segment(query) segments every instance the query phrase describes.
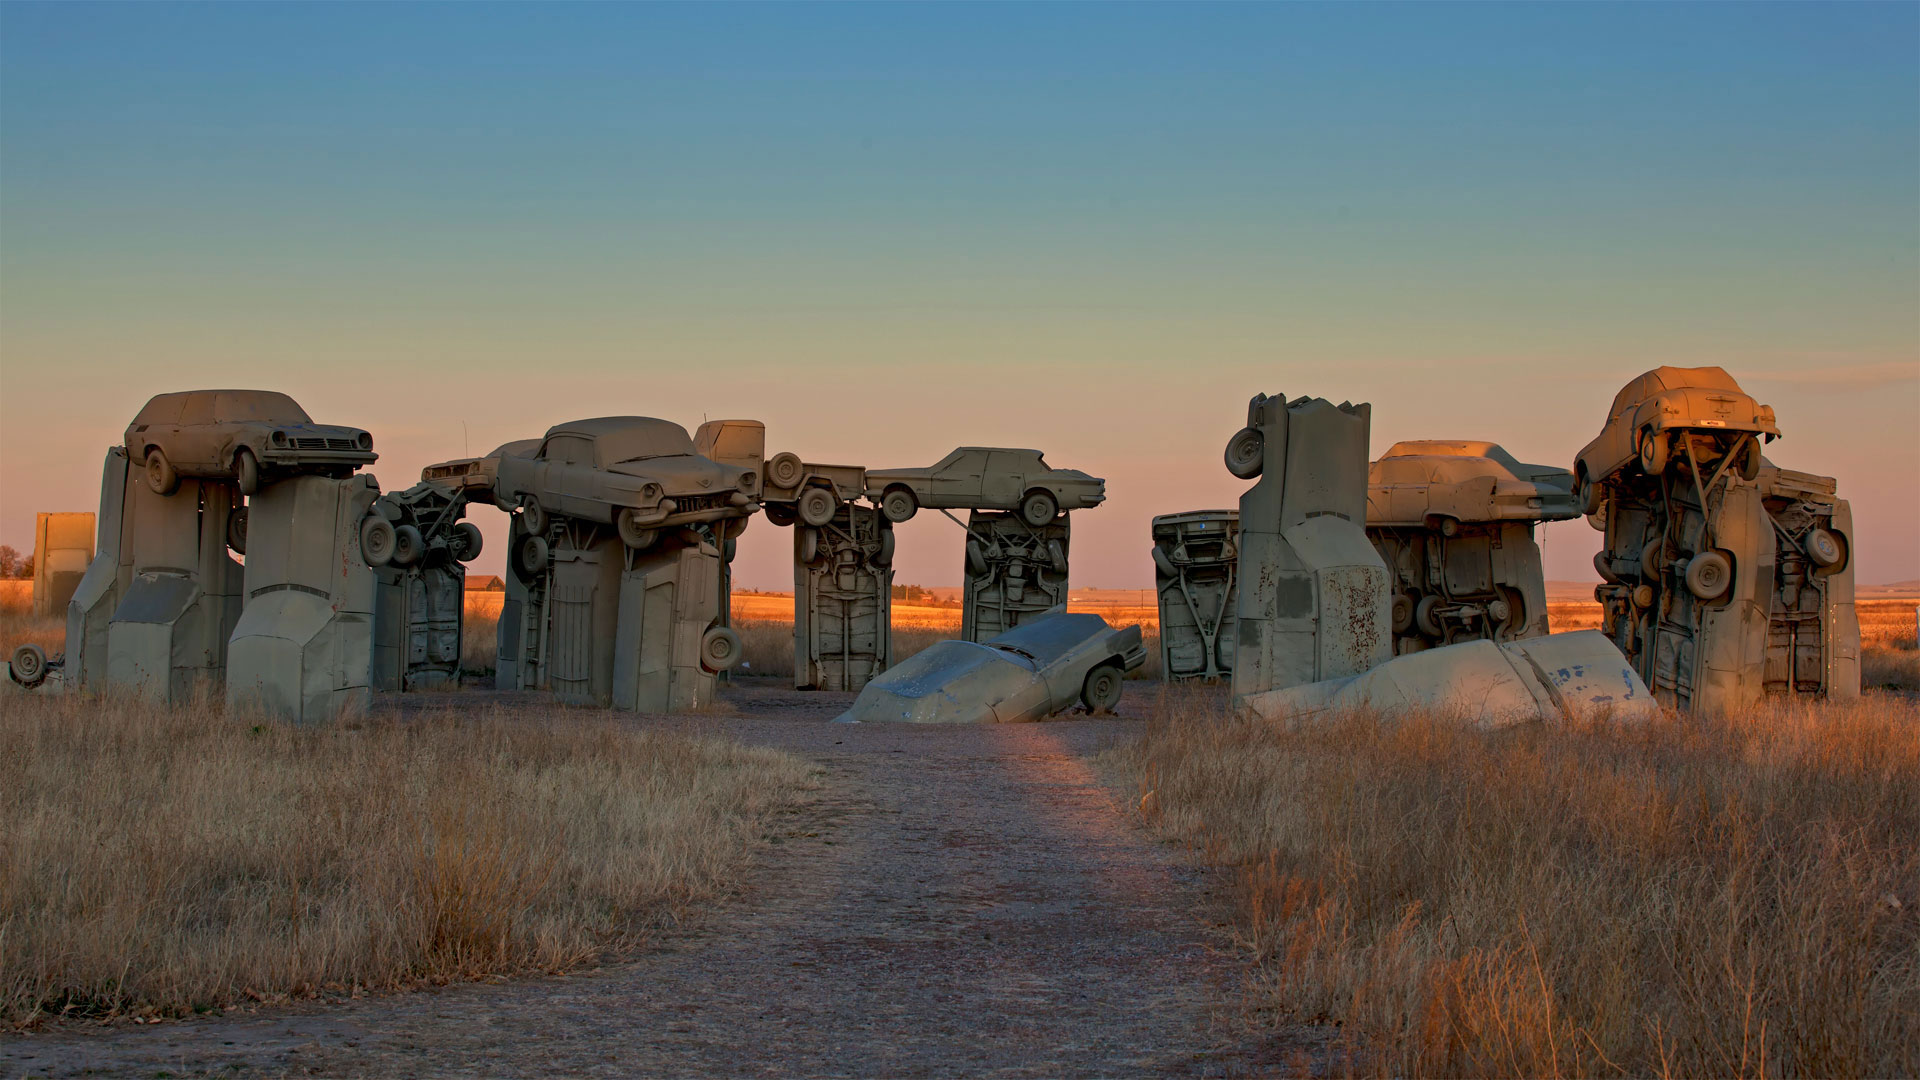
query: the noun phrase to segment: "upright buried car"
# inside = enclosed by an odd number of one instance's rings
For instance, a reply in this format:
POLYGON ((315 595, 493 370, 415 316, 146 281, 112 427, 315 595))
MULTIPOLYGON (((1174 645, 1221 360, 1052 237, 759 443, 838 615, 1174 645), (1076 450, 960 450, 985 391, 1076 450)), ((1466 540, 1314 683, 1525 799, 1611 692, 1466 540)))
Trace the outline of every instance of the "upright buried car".
POLYGON ((867 497, 879 503, 885 516, 896 524, 911 519, 920 507, 1018 510, 1024 520, 1035 528, 1051 523, 1060 511, 1094 507, 1104 501, 1104 481, 1078 470, 1049 468, 1038 450, 961 446, 931 467, 866 471, 867 497))
POLYGON ((1740 479, 1751 481, 1759 474, 1762 443, 1780 437, 1773 409, 1748 396, 1724 369, 1717 367, 1681 368, 1662 366, 1631 380, 1615 397, 1602 432, 1578 454, 1574 467, 1576 495, 1585 513, 1597 513, 1602 497, 1600 486, 1636 460, 1644 474, 1658 477, 1673 463, 1685 461, 1697 471, 1730 459, 1740 479))
POLYGON ((623 541, 634 550, 651 547, 660 529, 751 513, 760 478, 752 470, 717 463, 699 455, 686 430, 666 420, 631 416, 586 419, 553 426, 532 454, 500 452, 495 466, 494 501, 503 510, 519 509, 526 534, 543 535, 548 514, 615 524, 623 541))
POLYGON ((1140 667, 1146 657, 1138 625, 1115 630, 1096 614, 1058 612, 1029 621, 985 643, 951 640, 933 645, 868 682, 850 709, 837 719, 843 722, 973 723, 1037 721, 1069 707, 1077 699, 1090 711, 1111 711, 1120 699, 1124 672, 1140 667))
POLYGON ((125 444, 130 462, 144 465, 149 485, 158 494, 170 495, 179 488, 180 477, 233 479, 245 496, 256 494, 264 477, 308 473, 342 477, 377 460, 370 433, 358 428, 316 424, 288 394, 257 390, 201 390, 157 395, 146 404, 125 431, 125 444))

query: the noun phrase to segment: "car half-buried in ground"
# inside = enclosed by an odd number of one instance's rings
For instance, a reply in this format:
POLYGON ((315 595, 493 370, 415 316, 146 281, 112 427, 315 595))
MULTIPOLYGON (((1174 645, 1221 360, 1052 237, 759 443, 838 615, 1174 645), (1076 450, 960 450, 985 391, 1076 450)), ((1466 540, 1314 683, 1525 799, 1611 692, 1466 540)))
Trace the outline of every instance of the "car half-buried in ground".
POLYGON ((961 446, 931 467, 866 471, 867 496, 879 503, 886 518, 897 523, 910 519, 922 507, 937 509, 979 509, 1018 510, 1025 521, 1036 528, 1051 522, 1059 512, 1096 506, 1104 500, 1104 481, 1078 470, 1049 468, 1038 450, 961 446))
POLYGON ((494 468, 494 501, 502 510, 519 510, 524 533, 543 535, 549 514, 616 525, 623 542, 636 550, 650 547, 661 529, 753 513, 759 479, 752 470, 721 464, 698 455, 686 429, 662 419, 629 416, 586 419, 553 426, 531 454, 504 452, 519 444, 503 447, 494 468))
POLYGON ((233 479, 244 495, 255 495, 264 479, 301 473, 343 476, 377 460, 371 434, 359 428, 314 424, 306 412, 287 394, 260 390, 200 390, 157 395, 147 403, 124 432, 129 461, 145 467, 148 483, 156 493, 169 495, 178 489, 180 478, 233 479))
POLYGON ((1079 702, 1091 712, 1111 712, 1121 699, 1123 674, 1140 666, 1146 658, 1139 625, 1114 630, 1097 614, 1055 612, 1033 619, 984 643, 950 640, 936 643, 870 681, 840 722, 979 723, 1037 721, 1079 702))

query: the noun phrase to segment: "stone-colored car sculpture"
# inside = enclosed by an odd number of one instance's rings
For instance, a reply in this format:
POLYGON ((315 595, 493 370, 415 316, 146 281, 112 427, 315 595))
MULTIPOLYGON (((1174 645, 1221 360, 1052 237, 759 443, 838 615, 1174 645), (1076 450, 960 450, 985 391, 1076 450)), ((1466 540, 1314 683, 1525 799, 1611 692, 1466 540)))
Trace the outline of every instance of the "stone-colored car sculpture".
POLYGON ((1062 511, 1095 507, 1105 500, 1104 481, 1078 470, 1050 468, 1036 449, 959 447, 932 467, 866 471, 867 497, 877 502, 888 520, 898 523, 911 519, 920 508, 1017 510, 1025 521, 1036 528, 1049 523, 1062 511))
POLYGON ((1410 440, 1398 442, 1369 466, 1368 525, 1424 526, 1452 536, 1463 522, 1563 520, 1581 515, 1571 490, 1572 477, 1565 469, 1521 463, 1496 443, 1478 440, 1410 440))
POLYGON ((1686 459, 1707 470, 1730 455, 1740 479, 1751 481, 1759 474, 1762 443, 1780 437, 1772 407, 1755 402, 1722 367, 1683 368, 1662 366, 1633 379, 1616 395, 1601 433, 1578 454, 1574 468, 1577 497, 1585 514, 1599 511, 1602 485, 1636 460, 1642 472, 1657 478, 1672 464, 1686 459))
POLYGON ((1092 712, 1109 712, 1119 703, 1124 673, 1140 666, 1146 658, 1139 625, 1116 629, 1094 614, 1058 612, 1029 621, 983 644, 950 639, 931 646, 869 682, 849 710, 837 719, 843 722, 978 723, 1037 721, 1067 708, 1077 700, 1092 712))
POLYGON ((500 453, 495 464, 494 502, 505 511, 519 510, 523 532, 536 536, 544 533, 549 514, 615 525, 622 540, 633 549, 649 548, 664 528, 738 516, 753 507, 760 479, 752 470, 717 463, 698 455, 690 435, 678 425, 662 419, 629 416, 586 419, 553 426, 531 454, 500 453))
POLYGON ((317 424, 289 395, 273 391, 228 389, 168 393, 155 396, 137 414, 125 432, 124 443, 130 461, 144 468, 148 484, 158 494, 169 495, 179 489, 181 477, 233 480, 244 495, 255 495, 263 481, 284 475, 319 474, 339 478, 377 460, 371 434, 359 428, 317 424))

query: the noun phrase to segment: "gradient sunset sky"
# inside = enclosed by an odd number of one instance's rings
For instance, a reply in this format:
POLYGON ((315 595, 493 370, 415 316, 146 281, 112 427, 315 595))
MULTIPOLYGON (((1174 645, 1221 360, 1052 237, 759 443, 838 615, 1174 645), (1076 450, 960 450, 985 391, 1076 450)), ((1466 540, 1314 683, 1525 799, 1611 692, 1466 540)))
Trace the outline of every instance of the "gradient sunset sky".
MULTIPOLYGON (((450 4, 8 4, 0 5, 0 541, 30 547, 34 511, 94 509, 102 453, 154 392, 250 385, 289 391, 318 419, 372 429, 386 487, 407 487, 423 465, 601 413, 764 419, 772 451, 879 467, 929 464, 958 444, 1024 445, 1108 479, 1108 505, 1074 517, 1075 585, 1150 589, 1149 517, 1236 501, 1220 455, 1254 392, 1371 401, 1375 452, 1402 438, 1493 438, 1524 460, 1568 466, 1625 380, 1656 364, 1722 364, 1779 414, 1778 464, 1836 476, 1855 507, 1860 582, 1920 578, 1920 7, 1912 4, 1099 6, 450 4)), ((897 581, 936 585, 961 579, 960 530, 928 513, 902 529, 897 581)), ((757 522, 742 541, 740 585, 790 588, 790 533, 757 522)), ((1549 578, 1587 580, 1598 534, 1579 521, 1547 529, 1549 578)), ((482 509, 487 570, 501 566, 505 516, 482 509)))

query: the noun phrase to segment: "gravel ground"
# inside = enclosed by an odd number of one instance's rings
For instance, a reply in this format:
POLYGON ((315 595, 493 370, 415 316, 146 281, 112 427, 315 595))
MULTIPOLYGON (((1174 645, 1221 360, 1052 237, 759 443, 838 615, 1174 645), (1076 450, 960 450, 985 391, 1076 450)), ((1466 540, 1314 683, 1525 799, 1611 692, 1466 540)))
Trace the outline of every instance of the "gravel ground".
MULTIPOLYGON (((1087 763, 1100 748, 1136 733, 1138 721, 1108 718, 960 728, 826 724, 851 695, 794 692, 762 682, 729 691, 734 714, 664 720, 789 750, 820 764, 821 795, 764 848, 759 868, 741 895, 661 936, 641 958, 571 977, 488 984, 144 1026, 76 1027, 0 1038, 0 1074, 20 1074, 571 1075, 1237 1075, 1273 1073, 1312 1055, 1312 1033, 1259 1033, 1237 1009, 1243 966, 1208 923, 1207 877, 1143 835, 1087 763)), ((1139 712, 1153 688, 1134 683, 1120 713, 1139 712)))

